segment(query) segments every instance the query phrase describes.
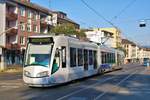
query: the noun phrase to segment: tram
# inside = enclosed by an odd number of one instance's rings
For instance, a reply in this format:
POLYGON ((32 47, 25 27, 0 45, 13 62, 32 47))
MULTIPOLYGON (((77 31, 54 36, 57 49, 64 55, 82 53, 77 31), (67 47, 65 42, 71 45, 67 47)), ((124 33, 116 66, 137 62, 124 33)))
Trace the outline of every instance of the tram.
MULTIPOLYGON (((23 72, 23 78, 24 82, 30 86, 39 87, 45 87, 52 86, 78 79, 91 76, 105 71, 114 69, 117 64, 117 54, 119 58, 122 54, 118 51, 114 49, 103 46, 100 46, 95 43, 82 41, 76 38, 67 36, 57 36, 43 35, 39 35, 37 36, 30 36, 28 39, 28 43, 25 55, 25 58, 23 72)), ((118 59, 122 59, 124 58, 120 58, 118 59)))

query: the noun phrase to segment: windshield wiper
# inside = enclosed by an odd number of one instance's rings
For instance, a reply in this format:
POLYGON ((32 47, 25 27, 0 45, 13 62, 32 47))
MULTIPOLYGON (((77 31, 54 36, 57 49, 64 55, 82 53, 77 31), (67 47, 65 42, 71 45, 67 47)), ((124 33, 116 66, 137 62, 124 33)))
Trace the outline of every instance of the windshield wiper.
POLYGON ((31 64, 25 65, 25 67, 30 66, 34 66, 39 65, 40 66, 49 67, 47 66, 42 64, 38 64, 35 63, 31 64))

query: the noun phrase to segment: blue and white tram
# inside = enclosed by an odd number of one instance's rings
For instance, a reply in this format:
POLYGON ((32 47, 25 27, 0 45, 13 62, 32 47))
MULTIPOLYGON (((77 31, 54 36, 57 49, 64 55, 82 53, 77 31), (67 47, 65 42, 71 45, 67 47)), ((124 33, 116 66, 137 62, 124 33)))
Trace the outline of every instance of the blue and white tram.
POLYGON ((97 57, 98 53, 97 52, 98 47, 97 44, 92 43, 88 42, 84 42, 74 38, 65 36, 30 36, 28 40, 28 44, 26 52, 25 61, 23 72, 23 78, 24 82, 28 84, 30 86, 50 86, 58 84, 67 82, 73 80, 97 74, 98 69, 100 62, 98 62, 97 57))
POLYGON ((103 68, 107 68, 112 69, 111 66, 114 66, 116 59, 115 49, 110 49, 105 47, 101 47, 94 43, 82 41, 78 39, 66 36, 59 36, 40 35, 36 36, 30 36, 28 39, 28 43, 26 52, 25 57, 25 61, 23 71, 23 78, 24 82, 30 86, 41 87, 46 87, 68 82, 77 79, 90 76, 97 74, 102 71, 103 71, 103 68), (105 65, 109 64, 110 66, 108 67, 105 65))
POLYGON ((112 48, 108 47, 104 45, 101 45, 100 48, 101 59, 101 63, 100 67, 102 71, 102 72, 107 71, 111 71, 114 67, 116 64, 116 50, 112 48))

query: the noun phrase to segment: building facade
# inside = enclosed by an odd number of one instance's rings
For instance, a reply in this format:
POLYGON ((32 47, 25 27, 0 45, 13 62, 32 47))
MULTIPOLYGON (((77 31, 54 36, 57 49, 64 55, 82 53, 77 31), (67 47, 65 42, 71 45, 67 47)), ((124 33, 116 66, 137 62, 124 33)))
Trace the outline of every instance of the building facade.
POLYGON ((53 18, 52 22, 54 26, 60 25, 63 24, 70 24, 72 25, 77 29, 81 28, 80 27, 80 25, 68 18, 66 13, 59 11, 53 11, 53 15, 52 20, 53 18))
POLYGON ((140 56, 139 54, 140 58, 140 62, 143 63, 144 58, 149 58, 150 60, 150 48, 142 47, 141 46, 140 52, 140 56))
MULTIPOLYGON (((55 26, 59 23, 62 24, 63 22, 59 20, 59 13, 56 14, 56 11, 52 11, 46 8, 40 6, 31 2, 29 1, 31 0, 1 0, 0 3, 0 13, 1 11, 0 20, 1 24, 0 25, 0 46, 2 50, 2 53, 0 57, 2 57, 3 54, 6 62, 7 62, 7 65, 12 64, 21 64, 22 62, 23 56, 27 42, 27 37, 31 35, 37 34, 41 34, 41 33, 45 34, 49 33, 50 29, 55 26)), ((76 23, 67 18, 67 14, 65 14, 64 19, 62 18, 61 20, 66 20, 64 21, 73 24, 78 28, 79 28, 79 24, 76 23)))
POLYGON ((142 63, 144 58, 150 58, 150 48, 148 48, 142 47, 131 41, 127 39, 122 39, 122 47, 124 48, 126 53, 125 58, 125 63, 137 62, 141 62, 142 63))
POLYGON ((122 47, 121 44, 122 39, 121 38, 121 31, 117 28, 100 28, 100 30, 109 31, 107 32, 113 33, 112 37, 113 35, 113 42, 112 47, 114 48, 118 48, 122 47))
POLYGON ((128 63, 136 61, 138 58, 139 60, 139 49, 137 45, 133 42, 129 40, 125 39, 122 39, 122 46, 125 50, 126 53, 125 58, 125 63, 128 63))
POLYGON ((118 40, 115 38, 117 37, 114 31, 113 30, 109 30, 112 28, 108 29, 110 28, 94 28, 96 29, 88 30, 89 31, 85 32, 87 37, 90 41, 92 41, 102 44, 106 45, 110 47, 117 48, 117 46, 118 48, 117 43, 121 43, 120 42, 121 37, 119 35, 120 39, 118 40))

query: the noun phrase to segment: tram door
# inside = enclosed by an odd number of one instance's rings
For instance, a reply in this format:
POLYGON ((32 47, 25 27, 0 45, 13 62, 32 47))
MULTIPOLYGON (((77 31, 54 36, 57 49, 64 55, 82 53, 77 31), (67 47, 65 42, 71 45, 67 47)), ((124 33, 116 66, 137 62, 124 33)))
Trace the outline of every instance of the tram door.
POLYGON ((84 52, 84 70, 87 71, 88 69, 88 50, 85 49, 84 52))
POLYGON ((56 76, 55 79, 57 83, 62 83, 67 81, 68 76, 66 75, 68 75, 66 65, 66 47, 64 46, 62 46, 61 49, 59 49, 57 48, 55 52, 55 55, 53 63, 53 68, 52 73, 54 73, 58 71, 60 71, 54 75, 56 76))

